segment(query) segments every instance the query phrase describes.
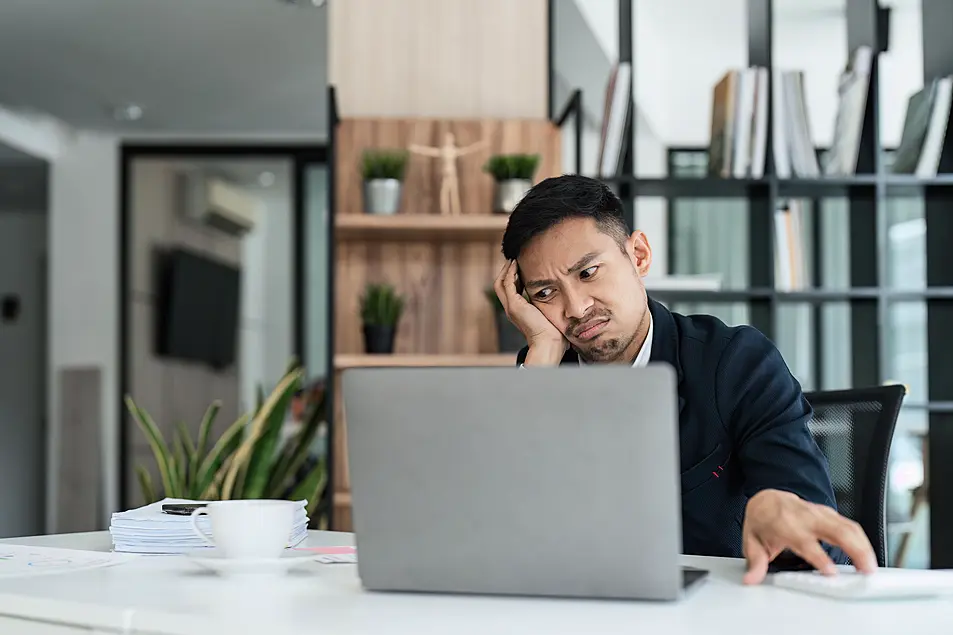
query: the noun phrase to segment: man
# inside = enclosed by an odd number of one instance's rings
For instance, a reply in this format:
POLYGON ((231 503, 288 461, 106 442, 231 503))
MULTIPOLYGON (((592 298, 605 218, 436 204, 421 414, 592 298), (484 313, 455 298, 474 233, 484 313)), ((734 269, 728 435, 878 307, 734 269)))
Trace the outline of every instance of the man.
POLYGON ((713 316, 680 316, 647 297, 642 278, 650 269, 652 252, 645 234, 627 230, 618 198, 601 182, 572 174, 544 180, 529 191, 511 214, 502 244, 506 263, 494 285, 509 318, 527 338, 528 346, 519 352, 517 363, 525 367, 571 364, 616 363, 642 367, 650 361, 671 363, 678 377, 683 539, 684 553, 747 558, 746 584, 760 583, 777 556, 798 556, 824 574, 835 573, 834 563, 852 562, 862 572, 876 569, 874 552, 860 525, 838 514, 825 459, 806 427, 813 411, 773 343, 751 326, 729 327, 713 316))

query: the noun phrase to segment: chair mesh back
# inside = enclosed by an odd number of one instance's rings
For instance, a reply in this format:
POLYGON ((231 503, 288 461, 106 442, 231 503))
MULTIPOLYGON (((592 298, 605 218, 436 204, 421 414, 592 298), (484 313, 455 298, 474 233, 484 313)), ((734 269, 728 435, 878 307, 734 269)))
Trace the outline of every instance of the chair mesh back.
POLYGON ((867 389, 810 393, 805 394, 815 412, 809 428, 819 447, 827 459, 838 510, 842 515, 859 523, 871 542, 881 566, 886 566, 885 507, 887 463, 894 427, 903 395, 903 388, 897 385, 867 389))
POLYGON ((864 402, 853 404, 834 404, 815 408, 815 416, 809 427, 820 448, 828 460, 830 473, 839 513, 860 523, 863 498, 864 475, 869 461, 874 429, 882 411, 881 404, 874 402, 864 402))

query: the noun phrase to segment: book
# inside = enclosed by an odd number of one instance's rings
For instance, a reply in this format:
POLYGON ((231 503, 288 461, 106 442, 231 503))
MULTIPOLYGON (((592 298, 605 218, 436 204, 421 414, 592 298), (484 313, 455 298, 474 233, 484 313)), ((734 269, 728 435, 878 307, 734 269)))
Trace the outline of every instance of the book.
POLYGON ((836 113, 833 142, 824 169, 824 175, 846 176, 855 174, 864 124, 873 58, 872 48, 868 46, 860 46, 853 51, 839 80, 838 91, 838 108, 836 113))

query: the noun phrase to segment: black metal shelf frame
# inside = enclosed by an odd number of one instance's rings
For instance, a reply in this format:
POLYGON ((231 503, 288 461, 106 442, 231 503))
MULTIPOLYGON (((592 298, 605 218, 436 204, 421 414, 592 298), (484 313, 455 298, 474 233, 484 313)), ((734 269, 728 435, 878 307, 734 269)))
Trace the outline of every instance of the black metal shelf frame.
MULTIPOLYGON (((749 241, 749 288, 717 291, 654 290, 649 293, 663 301, 743 302, 749 305, 750 323, 773 338, 778 307, 785 303, 807 303, 815 307, 815 358, 823 350, 818 315, 825 303, 846 303, 850 306, 852 384, 857 387, 879 384, 886 379, 887 362, 883 336, 887 329, 890 303, 919 300, 927 305, 928 363, 928 402, 908 404, 909 408, 929 412, 929 473, 931 509, 931 567, 953 567, 953 462, 945 458, 953 454, 953 358, 950 326, 953 322, 953 253, 948 239, 953 233, 953 134, 946 136, 938 176, 930 178, 890 174, 885 168, 878 127, 880 109, 878 59, 874 55, 856 176, 806 179, 781 179, 774 176, 773 156, 769 149, 764 179, 672 178, 639 178, 636 171, 633 133, 626 138, 620 175, 603 180, 613 183, 625 206, 626 219, 634 229, 639 197, 686 198, 736 198, 748 201, 750 235, 762 238, 749 241), (848 200, 850 253, 848 289, 822 288, 820 250, 815 250, 814 288, 792 293, 774 289, 773 214, 780 199, 805 198, 816 202, 835 197, 848 200), (896 289, 887 287, 886 198, 897 196, 922 197, 925 203, 927 256, 927 287, 922 289, 896 289)), ((921 0, 924 82, 953 73, 953 1, 921 0)), ((886 50, 890 9, 879 7, 876 0, 846 0, 847 52, 866 44, 878 53, 886 50)), ((772 0, 747 0, 748 64, 772 68, 772 0)), ((636 82, 633 45, 633 0, 619 0, 619 61, 633 62, 632 93, 636 82)), ((772 94, 768 91, 768 148, 772 148, 772 94)))

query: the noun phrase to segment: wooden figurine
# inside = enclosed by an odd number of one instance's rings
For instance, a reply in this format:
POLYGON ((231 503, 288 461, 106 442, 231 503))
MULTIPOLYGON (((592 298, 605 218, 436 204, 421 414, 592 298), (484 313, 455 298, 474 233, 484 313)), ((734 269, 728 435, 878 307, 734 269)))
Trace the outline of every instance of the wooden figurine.
POLYGON ((408 150, 422 155, 442 159, 442 169, 440 195, 440 206, 441 214, 448 215, 461 215, 461 208, 456 163, 456 159, 471 153, 486 145, 487 141, 483 140, 462 148, 456 146, 454 133, 446 132, 442 146, 432 147, 411 144, 408 150))

